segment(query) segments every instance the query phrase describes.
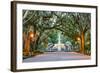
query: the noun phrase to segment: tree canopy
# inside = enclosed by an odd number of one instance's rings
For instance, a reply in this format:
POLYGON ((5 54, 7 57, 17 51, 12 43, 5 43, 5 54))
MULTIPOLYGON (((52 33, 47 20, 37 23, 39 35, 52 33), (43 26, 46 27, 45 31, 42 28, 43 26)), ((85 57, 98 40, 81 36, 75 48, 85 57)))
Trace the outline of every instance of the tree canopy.
MULTIPOLYGON (((31 48, 36 49, 38 49, 42 47, 47 48, 46 47, 46 45, 49 43, 57 43, 57 36, 58 32, 61 32, 62 36, 62 41, 63 43, 67 41, 68 40, 70 40, 74 45, 77 40, 78 42, 77 38, 80 38, 80 43, 79 43, 81 47, 80 50, 81 53, 84 53, 85 51, 85 46, 86 42, 90 42, 90 34, 91 36, 90 32, 91 28, 90 29, 91 25, 91 14, 89 13, 72 12, 68 12, 52 11, 47 11, 31 10, 23 10, 23 33, 24 31, 27 36, 30 31, 34 32, 34 36, 35 35, 37 34, 37 38, 35 42, 32 44, 35 45, 31 48), (88 40, 88 41, 86 40, 87 38, 88 40), (39 47, 40 45, 41 47, 39 47)), ((89 46, 88 48, 90 48, 89 46)))

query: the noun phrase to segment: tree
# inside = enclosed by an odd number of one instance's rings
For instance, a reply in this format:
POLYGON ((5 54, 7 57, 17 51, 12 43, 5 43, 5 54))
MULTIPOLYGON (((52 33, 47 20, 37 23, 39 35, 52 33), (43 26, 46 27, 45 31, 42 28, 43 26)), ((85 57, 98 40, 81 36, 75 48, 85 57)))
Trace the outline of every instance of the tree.
POLYGON ((85 35, 88 30, 90 30, 91 22, 91 15, 88 13, 84 13, 72 12, 68 12, 52 11, 36 11, 28 10, 24 10, 23 13, 23 32, 25 32, 25 33, 28 37, 28 33, 32 31, 34 35, 35 41, 33 43, 33 51, 35 48, 35 50, 39 48, 39 45, 41 45, 41 43, 45 43, 45 44, 49 43, 46 41, 50 40, 48 41, 54 43, 57 41, 53 39, 58 38, 55 36, 56 34, 55 32, 59 30, 61 32, 62 32, 63 37, 69 37, 71 40, 76 41, 77 41, 77 37, 79 37, 81 42, 80 45, 81 45, 80 52, 84 54, 85 47, 84 49, 85 41, 85 35))
POLYGON ((80 52, 84 54, 85 47, 84 49, 85 41, 85 34, 89 29, 90 31, 91 23, 91 17, 89 13, 81 13, 75 12, 77 13, 73 13, 69 12, 71 13, 66 13, 66 14, 63 20, 62 19, 64 27, 62 26, 61 28, 57 28, 57 29, 62 31, 68 36, 74 39, 75 41, 77 37, 79 37, 81 42, 80 45, 81 45, 80 52))

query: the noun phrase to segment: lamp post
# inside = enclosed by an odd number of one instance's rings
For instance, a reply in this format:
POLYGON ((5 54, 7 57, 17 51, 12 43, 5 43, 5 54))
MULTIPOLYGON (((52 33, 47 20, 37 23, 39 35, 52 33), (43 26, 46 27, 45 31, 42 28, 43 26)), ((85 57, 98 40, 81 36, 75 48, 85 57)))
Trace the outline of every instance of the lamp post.
POLYGON ((34 33, 32 31, 29 33, 30 45, 30 53, 31 57, 33 53, 32 52, 32 46, 33 48, 32 44, 33 46, 32 42, 34 41, 34 33))
POLYGON ((77 40, 79 44, 80 45, 78 46, 80 51, 81 47, 81 41, 80 37, 77 37, 77 40))
POLYGON ((30 38, 33 38, 34 34, 33 36, 33 33, 30 33, 30 38))
POLYGON ((77 41, 80 41, 80 39, 81 38, 77 37, 77 41))

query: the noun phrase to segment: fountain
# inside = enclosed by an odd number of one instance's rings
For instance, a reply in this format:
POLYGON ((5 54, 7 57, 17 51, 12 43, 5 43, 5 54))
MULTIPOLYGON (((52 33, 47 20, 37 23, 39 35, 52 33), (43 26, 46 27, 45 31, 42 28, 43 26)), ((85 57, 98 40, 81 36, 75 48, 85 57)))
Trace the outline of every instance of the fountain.
POLYGON ((61 51, 61 45, 60 47, 61 43, 61 33, 59 31, 58 36, 58 51, 61 51))
POLYGON ((59 32, 57 36, 58 38, 57 37, 58 41, 55 45, 54 43, 54 45, 51 49, 52 52, 54 50, 55 52, 55 49, 57 53, 57 51, 60 52, 65 49, 65 45, 61 42, 61 32, 59 32))

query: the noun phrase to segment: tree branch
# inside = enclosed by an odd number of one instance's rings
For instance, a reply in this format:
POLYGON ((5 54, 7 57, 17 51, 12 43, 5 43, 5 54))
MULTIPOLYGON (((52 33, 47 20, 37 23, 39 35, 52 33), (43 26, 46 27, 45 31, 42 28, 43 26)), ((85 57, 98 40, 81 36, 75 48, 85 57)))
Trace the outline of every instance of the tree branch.
POLYGON ((27 20, 23 22, 23 25, 29 21, 34 15, 34 12, 27 20))
POLYGON ((23 21, 27 16, 29 11, 27 9, 23 17, 23 21))

